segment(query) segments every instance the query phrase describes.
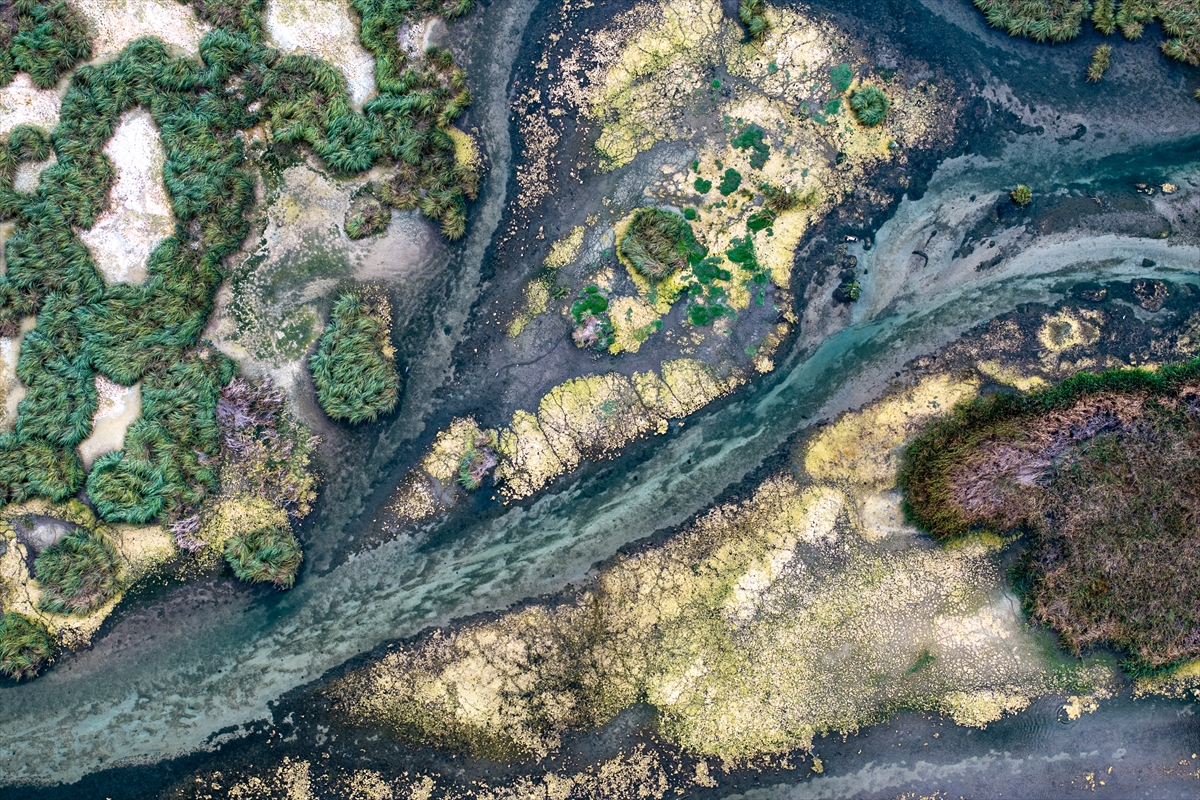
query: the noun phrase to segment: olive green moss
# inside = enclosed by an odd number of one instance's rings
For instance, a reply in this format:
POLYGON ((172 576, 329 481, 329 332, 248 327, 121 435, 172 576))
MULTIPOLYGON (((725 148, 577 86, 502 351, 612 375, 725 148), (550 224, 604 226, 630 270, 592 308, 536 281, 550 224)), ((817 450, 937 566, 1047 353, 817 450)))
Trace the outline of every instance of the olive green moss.
POLYGON ((86 19, 62 0, 39 2, 35 0, 8 0, 0 5, 0 87, 9 84, 18 72, 28 73, 34 85, 42 89, 54 88, 61 77, 81 62, 91 57, 91 50, 86 19))
MULTIPOLYGON (((363 41, 385 68, 378 92, 361 114, 353 113, 341 73, 326 63, 302 55, 283 55, 261 44, 262 3, 198 3, 201 15, 218 27, 201 41, 199 59, 173 57, 155 37, 134 41, 113 61, 77 69, 63 99, 59 126, 50 134, 21 126, 0 143, 0 218, 14 220, 16 229, 6 243, 6 274, 0 278, 0 335, 16 335, 24 317, 36 316, 37 327, 24 337, 16 372, 29 390, 19 406, 15 431, 0 438, 0 504, 38 497, 61 501, 80 491, 85 475, 75 446, 90 434, 97 403, 94 379, 97 372, 124 386, 143 381, 143 414, 127 433, 124 451, 102 457, 87 480, 87 490, 103 519, 136 522, 185 514, 216 489, 217 428, 214 411, 221 388, 234 376, 234 364, 199 341, 225 273, 224 259, 236 252, 249 232, 255 180, 244 144, 243 131, 265 127, 273 147, 310 148, 334 174, 357 174, 380 163, 388 166, 388 195, 397 205, 417 205, 453 238, 465 232, 465 198, 474 195, 477 175, 456 163, 448 126, 470 101, 463 77, 447 51, 435 49, 410 59, 379 35, 428 13, 461 14, 471 6, 460 2, 451 7, 361 3, 363 41), (143 285, 106 285, 77 231, 90 229, 106 205, 116 171, 103 151, 124 112, 147 107, 160 133, 166 156, 163 179, 175 216, 176 230, 151 253, 143 285), (52 148, 57 161, 43 171, 36 193, 16 193, 12 180, 20 163, 45 159, 52 148)), ((16 4, 19 27, 35 6, 16 4)))
POLYGON ((0 619, 0 674, 18 680, 35 677, 42 668, 53 657, 55 648, 54 642, 45 626, 39 621, 15 612, 6 612, 0 619))
POLYGON ((1066 646, 1076 653, 1100 643, 1126 653, 1125 669, 1140 674, 1200 656, 1200 590, 1194 576, 1200 569, 1200 399, 1194 389, 1200 374, 1200 359, 1152 372, 1130 369, 1078 375, 1054 388, 1026 394, 991 394, 957 406, 949 416, 931 426, 907 447, 899 477, 907 518, 940 540, 952 540, 973 530, 1024 531, 1030 540, 1016 575, 1026 610, 1036 620, 1054 628, 1066 646), (1020 486, 1002 475, 970 490, 998 498, 995 506, 967 512, 956 493, 956 479, 979 468, 975 458, 987 447, 993 453, 1021 447, 1028 432, 1045 420, 1097 395, 1097 425, 1090 435, 1074 431, 1064 450, 1056 450, 1044 479, 1020 486), (1110 416, 1111 397, 1139 398, 1144 411, 1132 421, 1110 416))
POLYGON ((45 611, 64 614, 73 613, 86 614, 111 599, 117 593, 120 558, 112 542, 102 532, 77 528, 40 553, 34 563, 34 573, 43 592, 38 607, 45 611))
POLYGON ((321 407, 330 417, 356 424, 375 419, 392 411, 397 403, 400 382, 390 344, 390 319, 382 319, 380 309, 353 292, 342 293, 334 304, 328 325, 309 363, 321 407))
POLYGON ((704 256, 703 248, 696 240, 691 226, 681 215, 659 208, 644 208, 636 211, 625 234, 618 245, 621 255, 630 262, 639 273, 652 280, 661 280, 688 265, 690 259, 704 256))

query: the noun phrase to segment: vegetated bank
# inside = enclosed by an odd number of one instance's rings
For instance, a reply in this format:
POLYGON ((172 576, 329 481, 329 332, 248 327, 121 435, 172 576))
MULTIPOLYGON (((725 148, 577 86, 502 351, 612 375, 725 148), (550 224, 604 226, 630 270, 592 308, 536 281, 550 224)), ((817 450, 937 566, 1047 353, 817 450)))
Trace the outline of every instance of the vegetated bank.
MULTIPOLYGON (((263 6, 257 2, 204 4, 197 13, 216 27, 200 42, 198 59, 173 56, 158 38, 139 38, 112 61, 80 67, 72 75, 54 132, 20 125, 0 142, 0 218, 14 224, 5 246, 6 273, 0 277, 0 335, 15 337, 31 317, 37 324, 22 340, 16 373, 27 388, 13 430, 0 437, 0 506, 45 501, 60 505, 84 490, 101 524, 169 525, 177 551, 208 559, 223 552, 238 577, 290 586, 302 557, 290 523, 307 513, 315 487, 308 461, 315 442, 271 387, 236 381, 237 365, 201 338, 230 257, 250 232, 257 158, 310 151, 335 175, 354 175, 382 165, 373 190, 390 208, 418 208, 453 239, 465 233, 467 199, 475 196, 478 174, 455 160, 455 143, 447 129, 471 101, 464 75, 446 49, 406 54, 396 35, 400 25, 434 15, 458 17, 471 9, 471 0, 395 4, 356 0, 362 43, 376 58, 377 95, 355 114, 341 72, 323 61, 303 55, 284 55, 264 45, 263 6), (108 203, 116 169, 102 151, 124 115, 138 108, 149 109, 166 154, 163 179, 175 220, 175 232, 153 249, 143 284, 106 284, 79 232, 91 228, 108 203), (102 456, 87 474, 76 447, 90 435, 97 406, 97 375, 125 386, 142 383, 142 414, 126 433, 123 450, 102 456), (22 163, 43 161, 55 155, 32 194, 18 191, 13 182, 22 163), (266 145, 246 146, 252 128, 265 131, 266 145)), ((54 630, 119 593, 137 570, 92 570, 99 563, 114 565, 112 534, 100 530, 75 534, 38 555, 34 571, 5 576, 4 609, 16 615, 15 583, 34 585, 44 602, 24 616, 29 625, 54 630)), ((91 54, 81 17, 64 3, 25 2, 0 21, 0 84, 27 70, 39 86, 51 86, 91 54)), ((40 662, 28 655, 3 658, 4 674, 28 677, 40 662)), ((5 550, 15 565, 31 547, 11 537, 5 550)), ((25 641, 20 623, 2 629, 25 641)))
MULTIPOLYGON (((1194 0, 1055 0, 1048 1, 1013 0, 974 0, 974 5, 982 11, 991 25, 1003 29, 1013 36, 1021 36, 1040 42, 1063 42, 1077 37, 1081 32, 1084 20, 1090 18, 1097 31, 1106 36, 1119 30, 1126 39, 1135 40, 1141 37, 1147 24, 1159 21, 1167 37, 1160 47, 1166 56, 1193 66, 1200 66, 1200 5, 1194 0)), ((1099 80, 1108 64, 1111 47, 1103 44, 1096 52, 1088 72, 1088 80, 1099 80)))
POLYGON ((1027 612, 1037 621, 1055 629, 1066 647, 1077 653, 1096 645, 1112 646, 1127 655, 1124 667, 1134 675, 1158 671, 1200 656, 1200 592, 1194 578, 1200 568, 1200 359, 1158 370, 1124 369, 1095 374, 1081 373, 1054 388, 1026 394, 994 393, 960 405, 909 445, 900 477, 907 516, 939 540, 949 541, 973 532, 1024 533, 1030 542, 1014 575, 1027 612))

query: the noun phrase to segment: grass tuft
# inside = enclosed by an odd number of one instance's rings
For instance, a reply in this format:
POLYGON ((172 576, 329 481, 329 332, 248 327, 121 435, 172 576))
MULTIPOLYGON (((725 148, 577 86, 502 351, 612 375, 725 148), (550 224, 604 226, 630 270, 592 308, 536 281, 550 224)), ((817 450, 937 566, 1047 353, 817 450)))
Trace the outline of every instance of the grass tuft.
POLYGON ((390 343, 391 320, 390 306, 384 297, 365 297, 364 293, 344 292, 334 304, 328 325, 309 363, 321 408, 332 418, 356 424, 373 420, 392 411, 397 403, 400 383, 394 360, 394 349, 390 343))
POLYGON ((852 93, 849 101, 851 109, 861 124, 870 127, 876 126, 882 123, 886 117, 889 109, 890 101, 884 92, 877 87, 868 85, 852 93))
POLYGON ((681 215, 658 208, 643 208, 635 212, 627 230, 618 245, 622 256, 628 260, 640 274, 652 280, 659 281, 687 266, 691 258, 703 256, 703 248, 696 240, 691 226, 681 215))
POLYGON ((38 607, 45 611, 64 614, 85 614, 107 602, 117 591, 120 566, 120 558, 114 546, 103 533, 77 528, 41 552, 34 563, 34 574, 43 591, 38 607))
POLYGON ((48 630, 40 621, 15 612, 6 612, 0 619, 0 673, 17 681, 35 677, 53 656, 55 649, 54 642, 48 630))

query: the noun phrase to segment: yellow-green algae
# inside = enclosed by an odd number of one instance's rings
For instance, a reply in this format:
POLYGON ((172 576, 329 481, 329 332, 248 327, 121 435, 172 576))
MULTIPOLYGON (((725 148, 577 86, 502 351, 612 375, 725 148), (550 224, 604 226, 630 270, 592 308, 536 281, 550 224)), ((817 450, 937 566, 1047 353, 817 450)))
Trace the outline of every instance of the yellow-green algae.
POLYGON ((1108 687, 1115 675, 1105 660, 1074 661, 1058 654, 1048 636, 1028 631, 999 571, 997 542, 979 538, 952 549, 940 548, 871 505, 899 514, 894 455, 918 426, 956 397, 970 395, 978 383, 936 376, 844 418, 817 437, 798 459, 809 469, 767 478, 745 502, 721 505, 666 542, 617 559, 571 599, 521 609, 492 620, 439 631, 335 682, 329 690, 347 719, 387 725, 409 739, 501 757, 552 752, 568 730, 598 726, 638 700, 657 706, 664 735, 693 753, 736 761, 809 747, 820 732, 852 732, 903 708, 940 711, 963 725, 982 725, 1025 707, 1039 694, 1058 691, 1084 694, 1108 687), (871 441, 852 453, 840 445, 866 433, 871 441))
POLYGON ((510 501, 534 494, 556 477, 574 470, 584 460, 611 457, 623 446, 646 434, 667 432, 669 420, 687 416, 740 384, 746 377, 736 370, 724 375, 692 358, 663 361, 659 372, 634 373, 632 378, 616 373, 575 378, 558 385, 540 399, 537 413, 517 409, 507 427, 498 431, 480 429, 473 418, 458 418, 439 435, 418 466, 404 479, 388 507, 403 521, 417 521, 452 506, 460 494, 454 483, 459 465, 472 441, 482 437, 494 443, 499 462, 494 473, 500 493, 510 501))

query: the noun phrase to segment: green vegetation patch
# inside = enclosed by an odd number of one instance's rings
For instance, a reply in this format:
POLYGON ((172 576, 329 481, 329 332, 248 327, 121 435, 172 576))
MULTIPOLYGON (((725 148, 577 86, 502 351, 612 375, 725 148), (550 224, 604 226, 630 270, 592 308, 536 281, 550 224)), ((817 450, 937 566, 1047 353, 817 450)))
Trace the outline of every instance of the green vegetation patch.
POLYGON ((48 630, 40 621, 15 612, 6 612, 0 619, 0 674, 18 680, 35 677, 41 669, 53 657, 55 648, 54 642, 48 630))
POLYGON ((727 168, 724 173, 718 188, 721 195, 726 196, 730 195, 740 187, 742 179, 741 174, 732 168, 727 168))
POLYGON ((1009 34, 1029 38, 1041 42, 1047 41, 1062 42, 1075 37, 1080 33, 1082 22, 1089 10, 1089 3, 1084 0, 974 0, 974 5, 984 13, 990 25, 1006 30, 1009 34))
POLYGON ((1090 82, 1099 82, 1107 70, 1110 64, 1112 49, 1110 45, 1106 44, 1102 44, 1096 47, 1087 71, 1087 80, 1090 82))
POLYGON ((742 0, 739 4, 739 18, 745 27, 750 38, 754 40, 760 40, 770 31, 770 24, 765 14, 766 8, 765 0, 742 0))
POLYGON ((621 256, 629 261, 640 274, 654 281, 659 281, 688 265, 691 259, 705 257, 704 248, 696 240, 690 224, 681 215, 659 208, 642 208, 635 212, 627 230, 618 245, 621 256))
POLYGON ((60 79, 79 63, 92 57, 87 21, 81 14, 61 0, 50 2, 37 2, 33 0, 8 0, 0 6, 0 87, 9 84, 18 72, 28 73, 35 86, 42 89, 53 89, 60 79))
POLYGON ((375 419, 394 410, 398 397, 400 382, 394 359, 394 350, 390 342, 391 318, 390 306, 383 297, 363 297, 362 293, 346 292, 339 296, 333 307, 328 325, 309 363, 321 407, 330 417, 356 424, 375 419))
POLYGON ((849 103, 851 108, 859 122, 866 126, 875 126, 881 124, 885 119, 890 106, 890 102, 886 94, 877 87, 868 85, 852 93, 849 103))
MULTIPOLYGON (((478 177, 473 168, 458 164, 448 126, 470 101, 463 72, 455 68, 449 51, 433 49, 409 58, 393 35, 398 26, 432 13, 451 17, 469 10, 470 3, 400 6, 359 2, 363 42, 377 56, 379 92, 359 115, 353 111, 341 72, 327 63, 301 55, 284 55, 261 44, 262 2, 198 2, 199 14, 217 27, 200 42, 200 59, 173 57, 157 38, 138 39, 112 61, 77 69, 63 99, 60 120, 52 138, 30 127, 18 128, 0 143, 0 217, 16 223, 6 246, 6 273, 0 279, 0 335, 14 335, 29 315, 38 323, 23 341, 16 372, 27 388, 13 432, 0 438, 0 504, 42 496, 60 502, 82 489, 85 474, 75 447, 90 434, 97 400, 93 381, 97 372, 124 386, 143 381, 143 414, 127 433, 124 451, 100 458, 87 481, 87 491, 103 519, 140 523, 165 515, 179 521, 217 488, 219 439, 214 410, 222 388, 235 374, 233 363, 199 341, 225 273, 224 260, 238 250, 249 231, 255 181, 242 132, 262 128, 272 149, 310 149, 336 174, 356 174, 382 163, 381 202, 420 209, 453 238, 465 232, 465 198, 474 196, 478 177), (175 215, 175 233, 152 251, 146 283, 106 285, 77 231, 90 229, 106 205, 116 170, 102 151, 126 112, 149 108, 167 154, 162 177, 175 215), (16 193, 12 180, 18 164, 48 156, 50 143, 57 161, 43 172, 37 193, 16 193)), ((21 44, 34 35, 71 35, 72 25, 29 26, 57 7, 17 3, 5 14, 13 65, 24 64, 38 53, 53 57, 42 73, 55 76, 79 60, 67 44, 35 48, 21 44)), ((394 367, 365 377, 355 391, 374 402, 367 415, 394 404, 394 367)))
POLYGON ((77 528, 40 553, 34 563, 34 573, 43 591, 38 607, 46 611, 65 614, 72 613, 85 614, 108 601, 117 591, 121 557, 112 543, 102 532, 77 528))
POLYGON ((368 184, 360 189, 353 195, 345 216, 344 228, 349 238, 355 241, 385 232, 392 217, 392 206, 382 200, 379 188, 374 184, 368 184))
POLYGON ((300 546, 289 526, 278 524, 268 524, 243 532, 239 532, 227 539, 224 548, 224 556, 238 578, 245 581, 273 583, 280 588, 291 588, 303 557, 300 546))
POLYGON ((830 69, 830 84, 832 92, 836 94, 841 94, 847 91, 853 81, 853 71, 848 63, 842 63, 830 69))
POLYGON ((975 6, 985 13, 988 23, 1015 36, 1021 36, 1038 41, 1064 42, 1080 34, 1082 22, 1090 10, 1093 23, 1100 32, 1107 35, 1119 28, 1125 37, 1132 40, 1140 38, 1145 25, 1158 20, 1169 38, 1162 45, 1162 51, 1167 56, 1194 66, 1200 65, 1200 14, 1195 0, 1097 0, 1094 4, 1085 0, 974 0, 975 6))
POLYGON ((755 169, 761 169, 769 158, 770 148, 764 141, 764 132, 762 128, 756 125, 748 125, 739 134, 732 139, 732 145, 739 150, 752 149, 749 159, 751 167, 755 169))
MULTIPOLYGON (((575 325, 572 335, 573 340, 578 347, 604 351, 615 342, 615 332, 608 313, 609 302, 597 286, 591 285, 581 290, 579 297, 572 304, 569 311, 575 325)), ((465 482, 467 488, 473 488, 465 482)))
POLYGON ((1032 199, 1032 191, 1028 185, 1020 184, 1010 192, 1010 199, 1017 205, 1023 207, 1029 204, 1032 199))
POLYGON ((1200 360, 1151 372, 1119 369, 1098 375, 1080 374, 1053 389, 1022 395, 992 394, 961 405, 908 446, 900 477, 907 517, 943 541, 974 531, 1025 531, 1030 541, 1016 575, 1026 609, 1035 620, 1053 627, 1073 652, 1104 643, 1127 653, 1126 668, 1135 673, 1157 670, 1200 655, 1200 585, 1195 580, 1200 561, 1200 360))

